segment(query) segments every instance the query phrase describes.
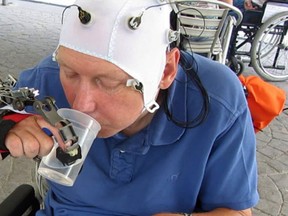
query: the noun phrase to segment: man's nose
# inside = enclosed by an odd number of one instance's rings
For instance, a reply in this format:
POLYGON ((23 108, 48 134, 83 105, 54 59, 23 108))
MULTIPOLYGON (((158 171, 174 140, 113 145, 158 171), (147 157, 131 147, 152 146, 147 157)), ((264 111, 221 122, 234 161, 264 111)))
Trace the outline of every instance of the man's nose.
POLYGON ((97 109, 97 104, 95 99, 97 98, 96 92, 91 90, 91 88, 87 85, 82 85, 77 88, 76 90, 74 100, 72 106, 72 108, 80 111, 85 113, 89 113, 95 111, 96 107, 97 109))

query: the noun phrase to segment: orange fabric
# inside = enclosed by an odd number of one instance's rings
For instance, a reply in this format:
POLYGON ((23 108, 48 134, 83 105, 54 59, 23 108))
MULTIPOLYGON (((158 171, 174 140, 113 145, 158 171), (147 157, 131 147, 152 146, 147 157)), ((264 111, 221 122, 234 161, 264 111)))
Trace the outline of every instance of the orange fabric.
POLYGON ((245 86, 248 92, 247 99, 248 104, 251 114, 255 131, 256 132, 264 128, 277 116, 282 112, 285 104, 286 99, 286 95, 285 91, 269 83, 264 81, 260 78, 256 76, 249 76, 245 77, 242 75, 240 75, 239 78, 243 86, 245 86))

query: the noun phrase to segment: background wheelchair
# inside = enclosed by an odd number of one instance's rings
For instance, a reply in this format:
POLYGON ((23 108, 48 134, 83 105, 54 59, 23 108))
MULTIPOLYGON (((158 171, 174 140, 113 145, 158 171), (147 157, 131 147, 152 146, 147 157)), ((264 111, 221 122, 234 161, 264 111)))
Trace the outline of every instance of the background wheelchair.
POLYGON ((231 40, 232 41, 228 60, 231 68, 238 74, 242 73, 244 69, 245 57, 246 55, 246 63, 248 62, 249 66, 252 66, 256 73, 265 80, 272 81, 283 81, 288 79, 288 35, 287 31, 288 27, 288 0, 272 0, 266 2, 261 10, 257 11, 244 11, 242 23, 236 28, 234 35, 231 40))
POLYGON ((183 50, 199 54, 224 64, 226 63, 227 56, 229 45, 231 42, 232 30, 241 23, 242 18, 242 14, 240 10, 232 5, 221 1, 213 0, 191 0, 187 1, 179 0, 171 0, 173 9, 177 16, 177 20, 175 20, 176 29, 179 29, 180 35, 177 41, 177 47, 183 50))

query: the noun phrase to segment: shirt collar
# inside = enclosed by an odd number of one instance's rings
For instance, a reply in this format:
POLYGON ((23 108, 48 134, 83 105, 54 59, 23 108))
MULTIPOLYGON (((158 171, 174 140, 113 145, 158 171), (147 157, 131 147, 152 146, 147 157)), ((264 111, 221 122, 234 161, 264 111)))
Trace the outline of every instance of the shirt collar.
MULTIPOLYGON (((184 133, 186 128, 178 126, 167 116, 162 105, 158 111, 155 115, 147 129, 147 134, 146 138, 147 138, 148 145, 157 146, 172 144, 179 140, 184 133)), ((169 89, 168 95, 169 105, 169 109, 173 115, 173 117, 181 121, 187 121, 187 78, 183 70, 179 65, 179 69, 175 80, 169 89)))
MULTIPOLYGON (((171 120, 167 116, 162 105, 155 115, 150 124, 145 128, 136 134, 130 137, 126 137, 126 136, 120 133, 113 136, 112 139, 117 143, 117 147, 120 151, 143 155, 147 153, 151 145, 152 146, 159 146, 172 144, 179 140, 185 132, 186 128, 178 126, 171 120)), ((186 77, 184 74, 183 70, 179 70, 176 79, 169 89, 169 110, 173 113, 173 117, 182 121, 187 121, 187 86, 186 77)))

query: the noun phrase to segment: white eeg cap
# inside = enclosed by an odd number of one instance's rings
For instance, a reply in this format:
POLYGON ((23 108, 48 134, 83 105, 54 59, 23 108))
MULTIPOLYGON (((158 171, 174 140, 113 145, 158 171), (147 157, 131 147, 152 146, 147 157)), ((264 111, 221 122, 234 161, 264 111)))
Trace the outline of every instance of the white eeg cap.
POLYGON ((159 1, 155 0, 76 0, 75 5, 92 14, 92 21, 87 25, 82 24, 78 17, 78 11, 77 7, 72 7, 66 10, 64 14, 63 26, 61 32, 59 45, 69 48, 82 53, 106 60, 118 66, 128 74, 143 84, 143 88, 144 106, 148 111, 153 112, 159 107, 155 100, 159 90, 159 84, 163 74, 166 62, 166 54, 169 43, 168 37, 170 28, 170 18, 171 7, 168 3, 160 5, 159 1), (128 24, 131 17, 138 17, 141 16, 141 23, 137 29, 131 29, 128 24))

